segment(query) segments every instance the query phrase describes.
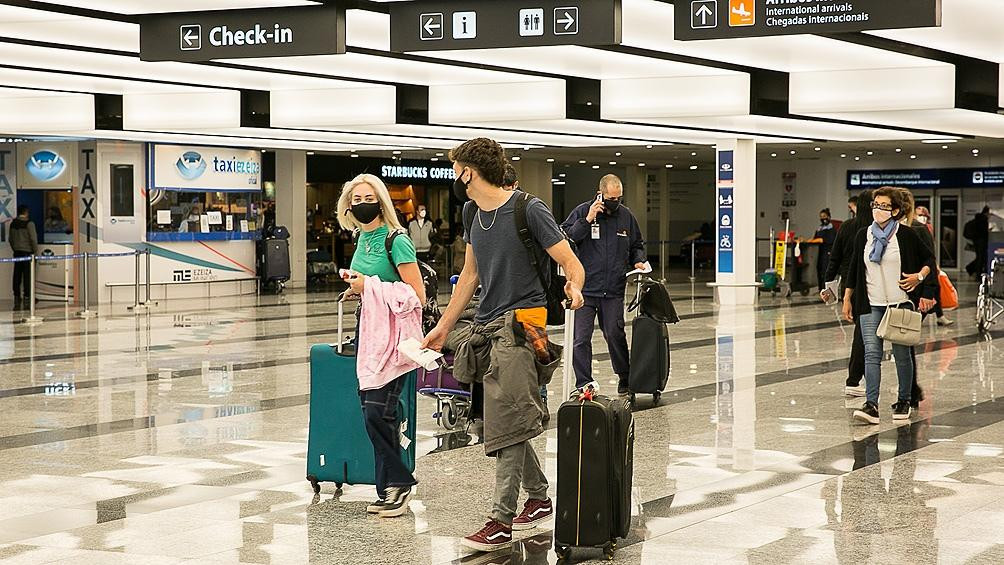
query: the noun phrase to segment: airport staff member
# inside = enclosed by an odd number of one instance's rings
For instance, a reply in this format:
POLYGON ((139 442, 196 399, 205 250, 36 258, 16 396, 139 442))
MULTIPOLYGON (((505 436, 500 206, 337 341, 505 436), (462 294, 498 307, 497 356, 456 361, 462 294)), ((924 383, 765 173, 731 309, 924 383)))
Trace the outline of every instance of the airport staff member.
POLYGON ((574 333, 574 366, 577 387, 582 387, 594 380, 592 376, 592 338, 594 318, 598 316, 601 330, 607 343, 614 371, 619 376, 618 393, 627 393, 630 368, 628 347, 625 333, 624 302, 626 287, 626 274, 629 270, 643 268, 647 259, 644 242, 638 222, 632 212, 622 204, 623 186, 619 178, 611 173, 600 180, 598 193, 595 198, 576 207, 562 226, 577 246, 577 254, 586 271, 586 282, 582 292, 585 299, 585 306, 576 314, 574 333))

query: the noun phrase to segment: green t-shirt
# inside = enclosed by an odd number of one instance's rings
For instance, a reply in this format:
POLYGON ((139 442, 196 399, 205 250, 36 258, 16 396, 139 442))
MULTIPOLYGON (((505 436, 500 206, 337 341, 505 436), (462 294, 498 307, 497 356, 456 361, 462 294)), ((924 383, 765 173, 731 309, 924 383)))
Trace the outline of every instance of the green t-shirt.
POLYGON ((397 282, 401 281, 394 266, 409 263, 417 263, 416 251, 413 243, 407 235, 403 233, 394 238, 391 254, 394 261, 393 266, 388 258, 386 247, 386 239, 389 233, 389 228, 385 225, 371 232, 360 231, 355 252, 350 265, 350 269, 365 276, 377 276, 382 282, 397 282))

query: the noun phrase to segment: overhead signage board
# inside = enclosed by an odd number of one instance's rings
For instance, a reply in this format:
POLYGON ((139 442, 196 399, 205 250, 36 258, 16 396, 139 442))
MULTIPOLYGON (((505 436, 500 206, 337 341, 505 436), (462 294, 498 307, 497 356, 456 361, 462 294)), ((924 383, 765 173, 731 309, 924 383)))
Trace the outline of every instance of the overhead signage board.
POLYGON ((987 168, 957 168, 901 170, 848 170, 847 175, 847 188, 852 191, 877 188, 888 186, 917 189, 999 188, 1004 186, 1004 167, 989 167, 987 168))
POLYGON ((411 2, 398 2, 391 4, 391 51, 398 52, 499 48, 533 46, 570 45, 595 46, 616 45, 621 42, 621 0, 544 0, 533 2, 510 0, 493 0, 489 2, 474 0, 420 0, 411 2))
POLYGON ((149 189, 189 191, 249 192, 261 190, 261 154, 258 150, 209 147, 150 144, 148 159, 149 189))
POLYGON ((822 34, 887 29, 937 27, 941 25, 941 0, 675 0, 674 38, 678 40, 697 40, 743 38, 800 34, 822 34))
POLYGON ((197 62, 221 59, 340 54, 345 53, 345 12, 343 8, 325 5, 276 8, 246 9, 148 14, 140 17, 140 58, 145 61, 166 61, 197 62))

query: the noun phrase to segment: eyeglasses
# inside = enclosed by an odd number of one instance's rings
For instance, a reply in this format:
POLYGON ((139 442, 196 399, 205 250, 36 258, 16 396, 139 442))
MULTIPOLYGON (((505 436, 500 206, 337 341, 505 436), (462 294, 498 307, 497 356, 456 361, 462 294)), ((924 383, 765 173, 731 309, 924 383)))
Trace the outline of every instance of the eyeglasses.
POLYGON ((893 207, 890 205, 884 205, 876 203, 872 203, 871 207, 874 211, 876 209, 886 211, 892 211, 893 207))

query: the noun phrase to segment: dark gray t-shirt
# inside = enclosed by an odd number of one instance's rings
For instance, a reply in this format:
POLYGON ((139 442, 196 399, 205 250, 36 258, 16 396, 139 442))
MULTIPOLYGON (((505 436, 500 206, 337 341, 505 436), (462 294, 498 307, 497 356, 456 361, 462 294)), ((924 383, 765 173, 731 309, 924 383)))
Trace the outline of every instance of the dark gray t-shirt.
MULTIPOLYGON (((471 226, 465 226, 464 239, 473 246, 482 289, 480 306, 476 318, 477 323, 487 323, 514 309, 541 307, 546 305, 546 297, 544 289, 517 232, 514 215, 516 199, 524 197, 522 192, 516 190, 513 196, 495 212, 482 212, 472 200, 465 205, 463 218, 474 217, 471 226)), ((554 217, 544 202, 537 198, 532 198, 527 204, 527 222, 533 236, 544 251, 564 239, 554 217)))

